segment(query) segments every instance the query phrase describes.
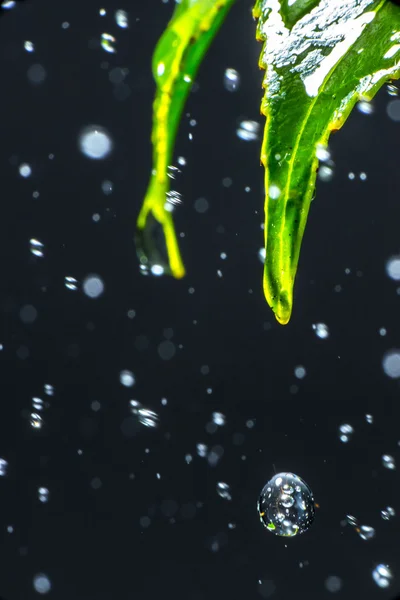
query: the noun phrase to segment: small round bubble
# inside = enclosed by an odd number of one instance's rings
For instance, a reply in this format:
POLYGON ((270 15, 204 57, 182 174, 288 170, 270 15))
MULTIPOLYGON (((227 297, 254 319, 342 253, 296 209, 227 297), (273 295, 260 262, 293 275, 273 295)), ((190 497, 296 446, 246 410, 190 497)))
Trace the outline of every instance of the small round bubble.
POLYGON ((105 128, 97 125, 91 125, 84 128, 79 135, 79 148, 84 155, 91 159, 98 160, 103 159, 110 154, 113 145, 111 137, 105 128))

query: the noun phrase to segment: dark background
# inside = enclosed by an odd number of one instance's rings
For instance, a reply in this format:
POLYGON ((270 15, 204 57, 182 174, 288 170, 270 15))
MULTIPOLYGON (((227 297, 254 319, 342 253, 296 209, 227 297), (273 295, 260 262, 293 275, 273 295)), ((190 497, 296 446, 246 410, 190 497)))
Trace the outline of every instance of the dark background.
POLYGON ((318 182, 302 248, 292 320, 284 328, 275 322, 261 292, 262 266, 257 255, 263 241, 263 172, 259 162, 260 142, 243 142, 235 133, 241 118, 264 122, 259 113, 262 75, 256 64, 261 47, 255 40, 249 0, 237 1, 197 75, 198 89, 189 96, 175 151, 188 162, 173 184, 184 198, 175 215, 188 276, 181 281, 140 275, 133 240, 135 222, 151 171, 151 53, 172 12, 173 4, 152 0, 114 2, 38 0, 19 4, 0 18, 0 120, 1 378, 0 456, 9 464, 0 482, 0 593, 8 600, 37 598, 32 578, 44 572, 52 586, 48 596, 57 600, 152 599, 164 597, 186 600, 330 598, 325 582, 330 575, 341 578, 340 598, 392 599, 400 589, 399 516, 385 522, 379 514, 388 504, 400 513, 398 471, 384 469, 381 458, 386 452, 399 459, 400 390, 398 380, 387 378, 381 366, 385 351, 400 346, 399 295, 384 269, 388 257, 399 252, 400 186, 398 175, 400 124, 389 120, 385 108, 391 99, 384 87, 376 98, 372 116, 354 111, 344 128, 330 139, 335 174, 331 182, 318 182), (309 483, 319 507, 314 524, 306 534, 289 540, 272 535, 261 526, 256 508, 259 491, 277 471, 294 471, 309 483), (89 160, 76 145, 82 127, 99 123, 113 136, 114 152, 104 161, 89 160), (65 275, 82 282, 89 273, 97 273, 106 285, 103 296, 93 299, 65 287, 65 275), (130 413, 129 400, 134 398, 159 415, 158 428, 146 428, 130 413), (348 513, 376 529, 376 538, 364 542, 344 520, 348 513), (387 590, 379 589, 371 575, 378 563, 388 564, 395 578, 387 590), (40 430, 31 427, 32 396, 47 402, 40 430), (242 81, 234 94, 224 88, 223 75, 227 67, 238 69, 242 81), (26 72, 35 63, 44 66, 46 77, 40 85, 31 84, 26 72), (198 442, 222 456, 215 467, 196 453, 198 442), (103 32, 116 36, 116 54, 107 53, 98 43, 103 32), (168 337, 177 350, 170 360, 161 359, 158 345, 168 337), (338 427, 349 422, 355 431, 348 445, 339 440, 338 427), (128 11, 129 29, 120 29, 113 18, 116 8, 128 11), (114 67, 128 70, 123 85, 113 85, 108 76, 114 67), (132 389, 120 385, 120 371, 132 370, 137 381, 132 389), (224 413, 226 424, 209 434, 212 411, 224 413), (319 321, 328 324, 330 337, 321 341, 311 327, 319 321), (31 237, 44 243, 43 258, 30 254, 31 237), (216 483, 230 484, 232 501, 217 496, 216 483), (200 215, 193 207, 197 198, 206 197, 210 210, 200 215), (32 166, 32 175, 24 180, 17 170, 24 161, 32 166), (48 503, 39 502, 38 487, 49 488, 48 503), (26 324, 26 307, 34 306, 38 317, 26 324), (107 196, 101 190, 103 180, 113 181, 113 192, 107 196), (293 373, 296 366, 303 365, 307 375, 300 381, 293 373), (26 39, 34 42, 34 53, 23 50, 26 39), (54 396, 45 396, 44 384, 54 385, 54 396), (372 426, 365 421, 367 412, 375 416, 372 426), (227 189, 221 181, 228 176, 233 182, 227 189))

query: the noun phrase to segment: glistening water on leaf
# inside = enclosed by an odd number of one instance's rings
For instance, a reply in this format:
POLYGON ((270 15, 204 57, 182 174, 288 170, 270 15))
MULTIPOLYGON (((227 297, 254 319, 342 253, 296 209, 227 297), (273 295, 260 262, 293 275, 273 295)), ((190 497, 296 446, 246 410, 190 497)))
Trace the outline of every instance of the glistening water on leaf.
MULTIPOLYGON (((261 106, 266 122, 260 160, 265 168, 265 256, 263 284, 266 299, 281 324, 287 324, 292 313, 294 283, 305 225, 314 191, 319 157, 318 150, 326 147, 331 132, 340 129, 358 100, 370 101, 384 83, 400 77, 400 9, 393 0, 257 0, 252 13, 257 20, 257 39, 263 42, 259 65, 265 72, 263 83, 265 91, 261 106)), ((169 189, 167 170, 171 161, 178 124, 189 89, 202 58, 235 0, 183 0, 176 7, 171 20, 157 46, 153 58, 153 71, 157 86, 153 116, 153 171, 137 224, 138 255, 143 268, 151 269, 161 253, 152 235, 155 222, 161 224, 168 265, 163 270, 178 278, 185 274, 167 196, 169 189)))

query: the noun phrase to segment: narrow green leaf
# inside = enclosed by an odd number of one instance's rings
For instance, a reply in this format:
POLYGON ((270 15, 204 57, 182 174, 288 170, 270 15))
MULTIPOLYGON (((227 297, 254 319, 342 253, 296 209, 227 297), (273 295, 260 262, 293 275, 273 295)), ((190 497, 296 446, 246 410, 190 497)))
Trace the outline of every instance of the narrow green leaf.
POLYGON ((152 143, 153 147, 153 169, 142 208, 138 217, 135 241, 141 266, 146 271, 152 268, 155 273, 166 272, 178 278, 182 277, 185 273, 176 236, 171 212, 173 205, 168 203, 169 181, 167 170, 171 163, 176 134, 184 104, 201 61, 215 35, 235 0, 182 0, 175 8, 172 18, 157 45, 153 57, 153 74, 157 86, 153 109, 152 143))
POLYGON ((292 312, 294 282, 302 239, 311 201, 313 197, 318 163, 318 149, 326 147, 330 133, 341 127, 358 100, 370 100, 386 81, 400 77, 400 7, 386 0, 257 0, 252 14, 257 18, 257 39, 264 42, 259 64, 266 71, 263 83, 265 92, 260 111, 267 117, 260 159, 265 167, 265 238, 264 293, 279 322, 286 325, 292 312))

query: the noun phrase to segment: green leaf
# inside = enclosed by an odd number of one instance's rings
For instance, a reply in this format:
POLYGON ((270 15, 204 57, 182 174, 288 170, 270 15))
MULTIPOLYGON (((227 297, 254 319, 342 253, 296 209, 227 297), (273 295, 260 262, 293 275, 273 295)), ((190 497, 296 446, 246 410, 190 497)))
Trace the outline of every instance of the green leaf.
POLYGON ((142 269, 146 271, 150 269, 157 273, 167 272, 178 278, 185 274, 171 213, 173 206, 168 200, 169 186, 168 167, 171 163, 175 139, 184 104, 201 61, 217 31, 235 0, 183 0, 176 5, 172 18, 157 45, 153 57, 153 74, 157 86, 153 109, 153 127, 152 131, 153 161, 152 173, 141 211, 138 217, 135 242, 142 269))
POLYGON ((258 0, 253 10, 254 17, 258 18, 257 39, 264 41, 259 64, 266 71, 263 83, 265 92, 260 111, 267 117, 260 159, 265 167, 265 259, 263 285, 266 298, 280 324, 286 324, 292 315, 293 289, 301 243, 314 190, 318 163, 318 149, 326 147, 331 132, 340 129, 358 100, 370 100, 386 81, 400 77, 400 8, 387 0, 258 0))

